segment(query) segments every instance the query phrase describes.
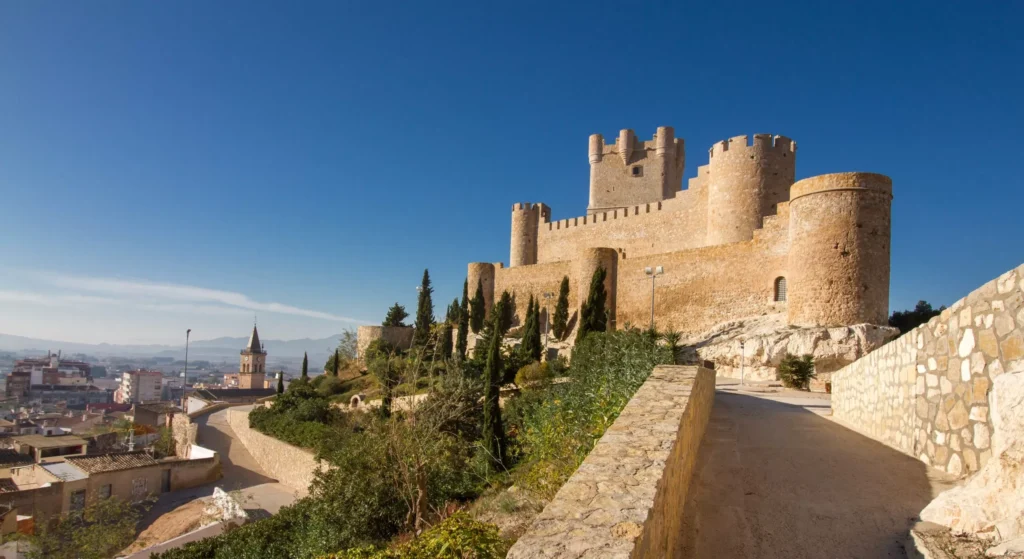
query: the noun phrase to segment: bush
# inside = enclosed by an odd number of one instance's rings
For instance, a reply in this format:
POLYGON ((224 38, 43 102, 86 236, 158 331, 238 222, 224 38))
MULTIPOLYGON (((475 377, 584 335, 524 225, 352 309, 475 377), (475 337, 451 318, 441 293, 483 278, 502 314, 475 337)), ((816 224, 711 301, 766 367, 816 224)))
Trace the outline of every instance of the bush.
POLYGON ((368 548, 353 549, 331 555, 324 559, 500 559, 505 557, 509 547, 508 542, 502 539, 496 526, 475 520, 465 513, 457 513, 427 530, 409 542, 390 549, 368 548))
POLYGON ((816 378, 815 368, 812 355, 806 354, 799 358, 787 353, 779 365, 777 369, 778 376, 787 387, 804 390, 808 390, 810 380, 816 378))
POLYGON ((515 384, 520 387, 529 386, 538 384, 543 385, 547 383, 552 377, 551 366, 547 363, 535 362, 524 366, 519 369, 515 376, 515 384))
POLYGON ((657 343, 655 338, 636 330, 588 334, 575 349, 572 364, 568 372, 570 382, 551 386, 538 401, 513 405, 509 413, 511 424, 520 430, 513 448, 522 462, 518 473, 521 485, 550 498, 579 465, 650 373, 655 365, 674 362, 670 349, 657 343))
POLYGON ((277 396, 271 407, 255 407, 249 415, 250 427, 270 436, 297 446, 318 450, 325 440, 333 436, 343 436, 346 429, 346 416, 321 394, 326 386, 333 386, 336 379, 332 377, 324 381, 320 377, 317 389, 311 383, 293 382, 285 392, 277 396))

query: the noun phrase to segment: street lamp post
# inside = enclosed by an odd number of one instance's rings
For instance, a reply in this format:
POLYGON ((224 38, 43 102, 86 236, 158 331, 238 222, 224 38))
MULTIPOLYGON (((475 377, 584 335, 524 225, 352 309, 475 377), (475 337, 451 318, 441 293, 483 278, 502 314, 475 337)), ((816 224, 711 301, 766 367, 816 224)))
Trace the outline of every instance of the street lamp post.
POLYGON ((664 273, 664 268, 660 265, 655 267, 645 267, 645 274, 651 278, 652 282, 651 309, 650 328, 653 332, 655 328, 655 321, 654 317, 655 307, 655 285, 656 277, 664 273))
POLYGON ((552 292, 546 292, 542 294, 545 301, 545 309, 546 313, 545 324, 545 340, 544 342, 545 356, 547 352, 548 341, 548 337, 550 329, 551 316, 550 309, 550 300, 556 295, 552 292))
POLYGON ((744 386, 745 362, 745 340, 741 340, 741 372, 740 387, 744 386))
POLYGON ((189 340, 190 336, 191 329, 187 329, 186 334, 185 360, 184 367, 183 377, 182 394, 182 408, 187 414, 186 386, 187 384, 187 375, 188 353, 189 340))

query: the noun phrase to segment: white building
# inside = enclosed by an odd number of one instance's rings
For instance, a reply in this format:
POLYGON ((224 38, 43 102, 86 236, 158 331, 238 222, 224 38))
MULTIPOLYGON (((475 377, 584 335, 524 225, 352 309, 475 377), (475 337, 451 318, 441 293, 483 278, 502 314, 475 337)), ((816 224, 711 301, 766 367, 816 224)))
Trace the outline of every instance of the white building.
POLYGON ((157 402, 161 401, 161 395, 163 376, 161 372, 155 371, 138 370, 125 372, 122 377, 120 386, 115 392, 115 401, 119 403, 138 403, 157 402))

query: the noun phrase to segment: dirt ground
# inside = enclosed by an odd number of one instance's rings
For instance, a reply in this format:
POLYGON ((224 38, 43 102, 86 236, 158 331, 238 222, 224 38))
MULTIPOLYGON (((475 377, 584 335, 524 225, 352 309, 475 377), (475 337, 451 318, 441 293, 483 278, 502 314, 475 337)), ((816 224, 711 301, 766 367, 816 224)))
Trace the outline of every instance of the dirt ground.
POLYGON ((129 555, 152 545, 158 544, 187 533, 200 527, 208 522, 207 517, 204 511, 207 505, 206 500, 195 500, 184 504, 173 510, 161 516, 145 529, 130 546, 123 551, 121 555, 129 555))

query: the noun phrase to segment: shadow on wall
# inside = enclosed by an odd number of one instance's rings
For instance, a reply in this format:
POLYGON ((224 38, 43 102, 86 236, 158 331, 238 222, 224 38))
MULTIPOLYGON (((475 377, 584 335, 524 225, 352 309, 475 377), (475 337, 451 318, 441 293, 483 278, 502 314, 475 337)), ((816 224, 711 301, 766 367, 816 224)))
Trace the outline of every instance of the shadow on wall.
MULTIPOLYGON (((933 488, 925 464, 803 408, 768 399, 719 391, 699 453, 694 482, 685 507, 684 546, 679 557, 816 558, 904 557, 903 542, 918 513, 933 498, 933 488)), ((807 403, 827 405, 825 400, 807 399, 807 403)))

